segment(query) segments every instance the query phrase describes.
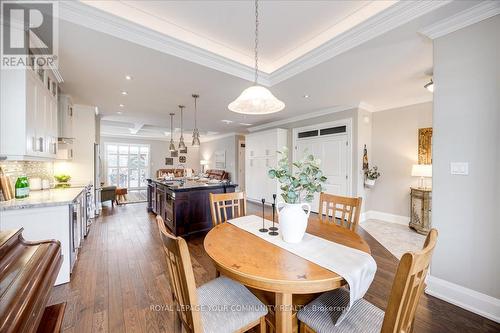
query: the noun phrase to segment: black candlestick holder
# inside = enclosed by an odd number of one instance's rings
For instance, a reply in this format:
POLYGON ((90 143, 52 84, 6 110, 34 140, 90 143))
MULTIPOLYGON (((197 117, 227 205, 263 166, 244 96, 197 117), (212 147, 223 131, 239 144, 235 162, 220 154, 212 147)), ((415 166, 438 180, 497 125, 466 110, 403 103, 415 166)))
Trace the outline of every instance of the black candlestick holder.
MULTIPOLYGON (((273 212, 272 210, 273 225, 268 229, 274 232, 278 230, 278 228, 274 226, 275 221, 275 217, 276 201, 276 194, 273 194, 273 202, 272 206, 273 212)), ((271 235, 276 235, 279 233, 274 234, 268 233, 271 235)))
POLYGON ((262 198, 262 228, 258 230, 261 232, 268 232, 268 229, 265 228, 265 224, 264 211, 265 205, 264 207, 265 202, 265 198, 262 198))
POLYGON ((275 220, 275 203, 273 203, 272 206, 273 211, 272 222, 273 223, 272 227, 269 228, 269 235, 273 236, 277 236, 279 233, 275 230, 278 230, 278 228, 274 226, 275 220))

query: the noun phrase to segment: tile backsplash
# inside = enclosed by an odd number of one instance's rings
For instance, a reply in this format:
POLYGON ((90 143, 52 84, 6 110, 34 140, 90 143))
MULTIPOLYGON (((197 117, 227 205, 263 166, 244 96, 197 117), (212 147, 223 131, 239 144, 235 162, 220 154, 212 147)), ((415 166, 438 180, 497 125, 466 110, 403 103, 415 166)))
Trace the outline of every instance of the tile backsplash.
POLYGON ((38 177, 44 179, 49 179, 52 185, 54 181, 53 177, 54 173, 54 166, 53 162, 29 161, 0 161, 0 166, 4 173, 4 174, 8 176, 13 184, 14 184, 18 177, 22 175, 26 175, 30 178, 38 177))

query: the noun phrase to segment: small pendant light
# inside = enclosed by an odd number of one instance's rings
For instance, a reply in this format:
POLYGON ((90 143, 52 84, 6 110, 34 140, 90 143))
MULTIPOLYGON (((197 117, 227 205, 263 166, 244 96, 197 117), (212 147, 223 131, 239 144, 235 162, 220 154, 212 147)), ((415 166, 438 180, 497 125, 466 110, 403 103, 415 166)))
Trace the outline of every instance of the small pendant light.
POLYGON ((228 105, 228 110, 238 113, 256 115, 268 114, 281 111, 285 108, 285 104, 274 96, 268 89, 258 84, 258 43, 259 21, 258 0, 255 0, 255 46, 254 50, 255 68, 255 74, 254 85, 244 90, 239 97, 228 105))
POLYGON ((192 94, 193 99, 194 97, 195 115, 195 126, 193 130, 193 135, 192 146, 195 147, 199 147, 200 145, 200 136, 199 131, 197 127, 197 98, 199 98, 199 95, 195 94, 192 94))
POLYGON ((179 145, 178 146, 179 150, 185 150, 186 148, 186 147, 183 136, 183 109, 186 107, 183 105, 179 105, 180 110, 181 128, 180 127, 181 133, 179 141, 179 145))
POLYGON ((175 113, 170 113, 171 121, 170 119, 171 125, 171 138, 169 147, 169 151, 174 152, 176 151, 176 149, 173 138, 173 115, 174 117, 175 113))

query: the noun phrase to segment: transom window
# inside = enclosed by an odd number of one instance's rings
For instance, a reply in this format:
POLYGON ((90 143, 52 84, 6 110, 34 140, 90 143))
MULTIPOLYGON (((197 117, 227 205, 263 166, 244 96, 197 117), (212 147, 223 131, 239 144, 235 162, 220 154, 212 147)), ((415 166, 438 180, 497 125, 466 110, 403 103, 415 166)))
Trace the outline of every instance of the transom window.
POLYGON ((118 187, 133 189, 145 188, 148 185, 146 180, 149 176, 150 160, 150 145, 119 143, 106 143, 105 148, 106 178, 109 185, 114 185, 118 187))

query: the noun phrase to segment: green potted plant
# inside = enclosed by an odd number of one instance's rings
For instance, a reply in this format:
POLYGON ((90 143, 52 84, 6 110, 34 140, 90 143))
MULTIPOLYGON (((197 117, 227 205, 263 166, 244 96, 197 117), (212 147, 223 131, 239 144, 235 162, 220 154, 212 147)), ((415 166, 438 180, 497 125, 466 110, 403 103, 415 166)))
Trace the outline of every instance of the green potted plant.
POLYGON ((282 152, 278 151, 281 156, 277 168, 268 170, 268 176, 272 179, 277 179, 280 184, 281 196, 284 202, 278 202, 277 209, 280 225, 281 234, 284 241, 291 243, 297 243, 301 241, 305 232, 310 211, 310 203, 313 199, 315 193, 320 193, 323 189, 323 185, 327 179, 320 169, 320 159, 315 159, 313 155, 308 155, 291 165, 295 168, 295 172, 292 172, 288 158, 288 149, 284 148, 282 152), (307 209, 307 213, 303 211, 305 206, 307 209))
POLYGON ((373 187, 375 185, 376 179, 378 179, 380 176, 381 175, 379 171, 377 166, 374 166, 365 171, 365 185, 369 187, 373 187))

